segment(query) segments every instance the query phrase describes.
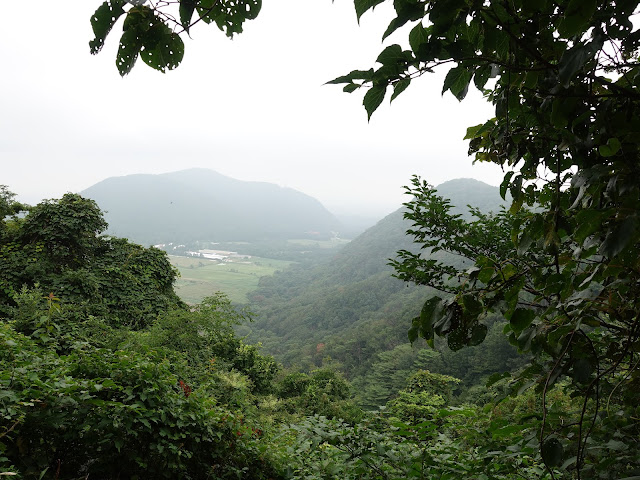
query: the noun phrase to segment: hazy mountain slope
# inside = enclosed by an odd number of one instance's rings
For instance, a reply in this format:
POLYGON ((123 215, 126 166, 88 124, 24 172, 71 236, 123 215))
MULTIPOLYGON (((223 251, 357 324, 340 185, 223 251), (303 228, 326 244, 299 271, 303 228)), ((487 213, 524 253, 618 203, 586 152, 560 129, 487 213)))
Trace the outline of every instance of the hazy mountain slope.
POLYGON ((80 194, 95 200, 106 213, 105 217, 110 226, 108 233, 128 238, 142 243, 189 242, 198 240, 221 241, 253 241, 288 238, 328 238, 332 231, 340 230, 340 222, 315 199, 298 191, 263 182, 246 182, 226 177, 212 170, 192 169, 157 175, 143 174, 109 178, 85 190, 80 194))
MULTIPOLYGON (((397 250, 416 250, 413 239, 404 233, 412 224, 403 218, 404 208, 400 208, 379 221, 376 225, 368 229, 347 245, 324 267, 320 267, 314 275, 313 282, 327 284, 341 284, 364 280, 375 274, 393 271, 388 265, 389 258, 395 258, 397 250)), ((473 179, 457 179, 440 184, 437 188, 438 194, 451 200, 455 211, 468 216, 467 204, 486 212, 499 210, 502 202, 497 188, 473 179)))
MULTIPOLYGON (((403 217, 403 208, 386 217, 347 245, 327 263, 313 269, 306 269, 294 266, 279 274, 261 279, 260 287, 250 295, 251 307, 258 317, 252 327, 251 339, 263 342, 265 349, 287 365, 306 367, 319 365, 329 357, 340 365, 347 375, 353 378, 364 375, 377 354, 407 342, 407 332, 411 320, 419 311, 429 293, 428 288, 407 285, 391 276, 392 270, 387 264, 389 258, 394 257, 398 249, 417 249, 405 232, 410 225, 403 217)), ((439 192, 452 200, 453 205, 480 205, 483 210, 498 210, 501 202, 497 188, 472 180, 462 179, 447 182, 439 187, 439 192)))

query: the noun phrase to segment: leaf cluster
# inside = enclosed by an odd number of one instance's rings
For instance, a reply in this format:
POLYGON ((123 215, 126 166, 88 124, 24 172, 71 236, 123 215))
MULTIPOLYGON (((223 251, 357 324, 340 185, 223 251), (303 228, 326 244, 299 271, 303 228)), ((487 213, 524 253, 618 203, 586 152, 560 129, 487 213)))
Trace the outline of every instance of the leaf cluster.
POLYGON ((101 50, 108 35, 120 18, 124 17, 122 33, 115 63, 121 76, 129 74, 139 57, 150 67, 162 72, 174 69, 182 62, 184 55, 184 43, 180 34, 189 32, 192 26, 200 22, 207 23, 214 23, 229 37, 241 32, 244 21, 256 18, 261 8, 262 0, 181 0, 174 2, 155 2, 147 0, 106 0, 95 12, 91 18, 91 24, 95 37, 89 42, 91 53, 96 54, 101 50))
MULTIPOLYGON (((597 244, 585 252, 569 233, 578 226, 575 218, 568 217, 560 230, 545 226, 545 214, 521 209, 516 213, 502 212, 496 215, 478 214, 471 223, 450 212, 451 206, 426 183, 415 177, 407 214, 414 224, 411 232, 426 249, 444 249, 468 259, 469 267, 455 268, 421 255, 402 251, 393 263, 400 278, 429 286, 452 296, 433 296, 426 301, 420 315, 414 318, 409 337, 413 341, 420 336, 432 343, 435 336, 444 336, 453 350, 483 341, 487 326, 481 322, 490 314, 502 315, 508 322, 503 332, 520 351, 532 354, 531 364, 519 374, 511 387, 511 394, 520 395, 533 385, 541 400, 540 418, 544 419, 539 433, 543 457, 550 468, 561 464, 567 469, 594 471, 603 476, 614 466, 625 473, 629 461, 637 462, 637 442, 633 438, 638 428, 634 415, 635 406, 628 395, 637 388, 638 375, 636 353, 638 339, 635 320, 636 302, 631 297, 624 301, 622 296, 635 290, 635 260, 627 256, 623 266, 613 266, 607 257, 599 254, 597 244), (571 420, 558 416, 547 400, 547 396, 554 385, 566 379, 571 382, 566 388, 579 400, 579 407, 565 413, 571 420), (630 446, 630 456, 615 451, 606 457, 591 444, 598 443, 600 449, 607 449, 607 434, 630 446), (618 416, 625 418, 624 426, 615 422, 618 416), (555 244, 553 232, 561 239, 555 244)), ((568 194, 560 199, 568 202, 568 194)))
POLYGON ((103 317, 112 325, 125 325, 140 328, 148 324, 160 313, 173 307, 184 308, 183 304, 172 289, 177 274, 163 251, 134 244, 124 239, 101 236, 107 225, 95 202, 75 194, 66 194, 59 200, 49 200, 31 208, 22 219, 9 217, 1 222, 3 234, 0 238, 0 312, 7 315, 15 305, 22 286, 33 287, 37 284, 42 291, 54 293, 79 311, 83 309, 87 315, 103 317))

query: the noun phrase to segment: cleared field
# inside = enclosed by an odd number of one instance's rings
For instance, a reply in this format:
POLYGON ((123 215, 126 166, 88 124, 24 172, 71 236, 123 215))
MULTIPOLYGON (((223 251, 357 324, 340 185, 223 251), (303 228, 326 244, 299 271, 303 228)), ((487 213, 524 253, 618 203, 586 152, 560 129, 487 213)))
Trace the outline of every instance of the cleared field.
POLYGON ((180 272, 181 276, 176 283, 176 292, 187 303, 198 303, 205 297, 218 291, 225 292, 234 303, 247 303, 247 293, 257 287, 259 278, 263 276, 272 275, 275 271, 284 269, 293 262, 287 261, 254 257, 247 259, 230 259, 222 263, 212 260, 191 257, 173 256, 168 256, 172 264, 177 267, 180 272))
POLYGON ((325 249, 335 248, 346 245, 351 240, 336 238, 328 240, 299 239, 291 239, 287 240, 288 243, 293 245, 306 246, 325 249))

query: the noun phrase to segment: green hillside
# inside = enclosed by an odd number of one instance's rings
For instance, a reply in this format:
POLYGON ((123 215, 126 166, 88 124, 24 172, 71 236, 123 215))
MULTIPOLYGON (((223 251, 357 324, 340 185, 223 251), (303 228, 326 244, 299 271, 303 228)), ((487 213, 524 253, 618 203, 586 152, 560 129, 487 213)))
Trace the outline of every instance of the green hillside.
MULTIPOLYGON (((427 288, 407 284, 391 276, 393 270, 387 263, 399 249, 415 250, 416 246, 405 232, 410 225, 403 217, 403 208, 386 217, 348 244, 325 263, 314 268, 293 265, 271 277, 262 278, 257 289, 249 295, 251 308, 257 314, 249 339, 262 342, 266 350, 286 365, 309 369, 330 363, 342 371, 356 384, 364 385, 374 371, 373 366, 381 361, 379 353, 394 351, 393 369, 398 369, 403 362, 412 364, 420 356, 419 348, 406 350, 408 346, 407 333, 411 320, 420 309, 429 292, 427 288)), ((515 357, 515 352, 502 337, 496 324, 488 340, 482 345, 454 355, 443 346, 438 346, 438 358, 431 358, 428 368, 462 378, 470 385, 479 381, 480 377, 496 371, 506 370, 515 357), (485 358, 485 362, 477 362, 478 356, 485 358)), ((502 203, 496 188, 474 180, 462 179, 444 183, 438 188, 442 195, 450 198, 459 211, 468 215, 467 203, 489 211, 497 211, 502 203)), ((445 258, 441 252, 433 257, 445 258)), ((460 261, 449 256, 448 261, 460 261)))

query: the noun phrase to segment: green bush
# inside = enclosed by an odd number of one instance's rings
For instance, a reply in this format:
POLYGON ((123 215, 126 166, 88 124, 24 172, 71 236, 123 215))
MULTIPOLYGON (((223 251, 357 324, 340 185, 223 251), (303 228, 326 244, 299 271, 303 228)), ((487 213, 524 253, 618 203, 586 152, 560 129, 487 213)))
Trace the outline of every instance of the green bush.
POLYGON ((175 374, 170 363, 154 352, 115 351, 84 346, 63 357, 37 341, 17 332, 7 323, 0 323, 0 470, 18 473, 25 478, 73 478, 89 475, 93 478, 269 478, 275 475, 260 451, 254 429, 247 425, 241 412, 221 406, 204 390, 195 389, 175 374))

